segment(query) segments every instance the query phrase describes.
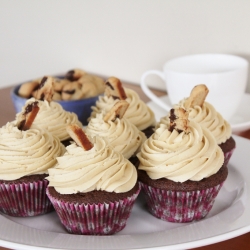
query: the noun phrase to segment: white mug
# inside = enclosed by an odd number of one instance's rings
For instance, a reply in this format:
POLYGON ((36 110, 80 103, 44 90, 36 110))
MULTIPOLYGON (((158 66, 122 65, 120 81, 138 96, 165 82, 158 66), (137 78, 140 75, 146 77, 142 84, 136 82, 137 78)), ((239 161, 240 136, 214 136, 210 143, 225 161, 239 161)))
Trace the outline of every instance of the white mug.
POLYGON ((143 91, 151 100, 161 107, 167 110, 170 110, 172 105, 178 103, 183 99, 189 97, 190 94, 193 87, 199 84, 204 84, 208 87, 209 91, 206 101, 212 104, 219 113, 227 120, 233 116, 237 109, 244 94, 247 85, 248 69, 248 61, 242 57, 226 54, 194 54, 173 59, 165 63, 163 67, 163 71, 155 70, 151 70, 147 71, 142 75, 140 84, 143 91), (165 86, 171 105, 166 103, 165 103, 150 90, 146 83, 146 78, 153 74, 158 76, 165 82, 165 86))

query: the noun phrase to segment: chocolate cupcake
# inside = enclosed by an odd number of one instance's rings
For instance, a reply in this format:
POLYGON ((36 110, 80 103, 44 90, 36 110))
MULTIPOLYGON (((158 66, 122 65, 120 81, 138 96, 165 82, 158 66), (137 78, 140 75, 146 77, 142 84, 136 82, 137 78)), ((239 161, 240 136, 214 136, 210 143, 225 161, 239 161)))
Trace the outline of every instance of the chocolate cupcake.
POLYGON ((57 157, 58 163, 55 168, 49 170, 49 186, 47 189, 47 194, 53 205, 59 217, 62 224, 68 232, 75 234, 94 235, 108 235, 116 233, 122 230, 125 226, 135 201, 140 191, 139 185, 137 182, 137 171, 133 165, 119 153, 112 149, 102 137, 94 137, 90 139, 86 136, 82 129, 75 125, 71 125, 68 129, 71 136, 76 142, 66 147, 67 152, 61 157, 57 157))
POLYGON ((140 161, 138 176, 147 204, 149 211, 156 217, 171 222, 188 222, 201 219, 207 215, 211 209, 218 193, 227 177, 228 171, 226 165, 223 164, 224 160, 224 156, 222 150, 217 144, 214 137, 209 130, 203 127, 198 123, 192 120, 188 120, 188 112, 181 108, 171 109, 168 125, 164 124, 160 124, 153 135, 145 141, 141 148, 141 152, 137 155, 140 161))
POLYGON ((148 137, 153 133, 156 121, 155 116, 152 110, 142 101, 137 93, 131 89, 123 87, 121 82, 118 78, 110 77, 105 84, 106 85, 104 95, 99 97, 100 98, 96 101, 96 105, 92 107, 92 112, 90 118, 95 117, 99 113, 104 112, 108 112, 112 108, 114 104, 120 100, 126 100, 130 104, 128 109, 124 117, 130 121, 133 124, 148 137))
POLYGON ((1 160, 0 167, 0 211, 8 215, 21 217, 34 216, 46 213, 52 211, 53 207, 46 194, 46 189, 49 181, 44 178, 48 176, 48 168, 53 167, 56 163, 56 157, 61 156, 64 152, 65 148, 60 142, 58 138, 43 130, 38 128, 32 130, 30 127, 39 109, 36 102, 26 106, 25 112, 17 116, 17 120, 7 124, 0 129, 0 156, 1 160))
MULTIPOLYGON (((181 102, 173 107, 181 107, 186 109, 189 113, 189 119, 197 122, 208 129, 212 133, 215 138, 217 143, 221 148, 224 154, 225 160, 224 164, 227 165, 236 147, 236 142, 232 136, 232 132, 230 124, 223 118, 221 114, 217 112, 215 108, 209 103, 204 101, 208 93, 208 89, 205 85, 201 84, 194 87, 191 93, 189 98, 186 98, 180 101, 181 102)), ((161 118, 159 124, 155 127, 157 127, 162 123, 166 124, 170 122, 169 121, 168 116, 161 118)))

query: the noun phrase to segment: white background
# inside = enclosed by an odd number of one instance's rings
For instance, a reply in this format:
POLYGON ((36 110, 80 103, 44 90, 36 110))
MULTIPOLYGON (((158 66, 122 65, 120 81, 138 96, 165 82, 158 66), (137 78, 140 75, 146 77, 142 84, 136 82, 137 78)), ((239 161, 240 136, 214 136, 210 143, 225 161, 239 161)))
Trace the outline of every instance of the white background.
MULTIPOLYGON (((75 67, 81 68, 91 73, 95 73, 106 76, 115 76, 125 81, 138 84, 143 72, 150 69, 161 69, 164 62, 175 57, 195 53, 228 53, 242 56, 250 62, 250 0, 244 0, 41 0, 0 0, 0 87, 8 86, 34 78, 49 74, 63 73, 75 67)), ((164 86, 157 82, 153 85, 159 88, 164 86)), ((250 82, 246 90, 250 93, 250 82)))

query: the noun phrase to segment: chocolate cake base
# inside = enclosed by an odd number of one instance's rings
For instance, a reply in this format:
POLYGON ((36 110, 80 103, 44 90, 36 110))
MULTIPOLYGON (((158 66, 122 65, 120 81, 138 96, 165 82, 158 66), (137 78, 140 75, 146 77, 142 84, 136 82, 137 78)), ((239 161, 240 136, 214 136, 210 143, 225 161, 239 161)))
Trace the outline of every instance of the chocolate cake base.
POLYGON ((224 164, 219 171, 215 174, 207 178, 205 178, 199 181, 191 181, 189 180, 182 183, 180 182, 174 182, 174 181, 163 178, 155 180, 153 180, 149 177, 145 171, 141 170, 138 171, 138 180, 147 185, 152 187, 166 190, 179 191, 187 191, 202 190, 213 187, 219 184, 224 182, 226 180, 228 173, 228 169, 224 164))
POLYGON ((226 153, 230 151, 236 147, 236 143, 234 139, 232 138, 234 137, 231 137, 224 143, 219 144, 219 146, 222 150, 225 154, 226 153))
POLYGON ((50 195, 54 197, 54 198, 64 202, 74 203, 83 204, 90 204, 107 203, 122 200, 126 198, 131 196, 137 192, 139 188, 139 184, 137 182, 136 185, 129 191, 124 193, 120 193, 101 191, 96 191, 96 190, 89 192, 85 193, 67 194, 61 194, 56 191, 54 187, 48 187, 50 195))
POLYGON ((141 131, 145 134, 145 135, 148 139, 154 132, 155 128, 154 126, 149 126, 149 127, 141 131))
POLYGON ((25 176, 15 180, 0 180, 0 184, 4 184, 2 183, 8 184, 12 184, 27 183, 40 181, 45 179, 48 175, 49 174, 37 174, 33 175, 25 176))
POLYGON ((60 142, 66 147, 70 145, 73 140, 72 139, 68 139, 60 142))
POLYGON ((129 158, 129 161, 134 165, 137 170, 140 162, 137 156, 133 156, 129 158))

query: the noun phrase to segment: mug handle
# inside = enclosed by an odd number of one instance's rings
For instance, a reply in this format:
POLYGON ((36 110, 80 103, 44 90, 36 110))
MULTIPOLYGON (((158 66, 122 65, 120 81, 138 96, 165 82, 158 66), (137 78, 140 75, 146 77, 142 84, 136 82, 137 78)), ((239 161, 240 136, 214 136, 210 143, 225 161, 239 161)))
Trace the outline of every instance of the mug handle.
POLYGON ((148 75, 150 75, 154 74, 158 76, 164 81, 165 81, 164 73, 162 71, 156 70, 151 70, 147 71, 142 75, 140 84, 143 91, 149 98, 159 106, 168 111, 173 108, 164 102, 151 91, 146 84, 145 80, 148 75))

